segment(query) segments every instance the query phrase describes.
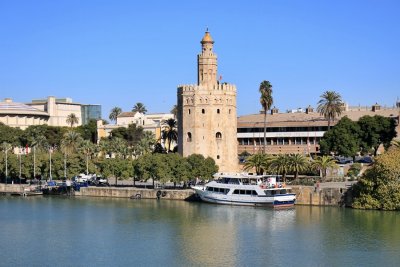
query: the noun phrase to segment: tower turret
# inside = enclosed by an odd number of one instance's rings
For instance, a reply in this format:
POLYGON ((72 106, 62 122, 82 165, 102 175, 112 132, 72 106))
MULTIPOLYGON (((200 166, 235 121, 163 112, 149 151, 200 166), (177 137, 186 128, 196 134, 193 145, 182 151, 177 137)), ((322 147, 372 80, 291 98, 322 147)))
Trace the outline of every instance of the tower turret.
POLYGON ((202 48, 202 52, 198 56, 198 85, 208 86, 217 84, 217 55, 213 51, 213 46, 214 42, 210 34, 207 29, 203 38, 201 41, 202 48))

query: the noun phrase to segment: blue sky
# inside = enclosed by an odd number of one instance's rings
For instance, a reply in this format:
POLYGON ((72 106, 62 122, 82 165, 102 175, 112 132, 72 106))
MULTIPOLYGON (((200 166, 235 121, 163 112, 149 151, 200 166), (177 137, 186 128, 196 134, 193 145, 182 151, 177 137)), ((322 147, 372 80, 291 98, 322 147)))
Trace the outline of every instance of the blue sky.
POLYGON ((196 56, 200 51, 200 41, 207 26, 215 41, 214 50, 218 54, 219 72, 225 82, 236 84, 238 92, 238 115, 258 113, 260 109, 258 87, 261 81, 268 80, 273 84, 274 105, 282 111, 316 104, 324 90, 334 90, 340 93, 345 101, 352 105, 371 105, 377 102, 383 105, 392 106, 400 95, 400 1, 377 0, 293 1, 284 0, 268 1, 117 1, 96 0, 38 1, 0 0, 0 98, 10 97, 19 102, 24 102, 53 95, 59 97, 70 97, 77 102, 103 105, 103 117, 107 118, 111 107, 118 106, 127 111, 137 102, 143 102, 150 113, 168 112, 176 102, 176 87, 180 84, 192 84, 196 82, 196 56))

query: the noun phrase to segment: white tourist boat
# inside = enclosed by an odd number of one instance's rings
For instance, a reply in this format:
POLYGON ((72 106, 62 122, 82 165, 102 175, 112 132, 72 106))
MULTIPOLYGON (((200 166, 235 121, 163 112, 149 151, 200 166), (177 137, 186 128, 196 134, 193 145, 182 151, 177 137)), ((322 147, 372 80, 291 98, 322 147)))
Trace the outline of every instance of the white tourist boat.
POLYGON ((192 187, 203 201, 211 203, 233 205, 261 206, 282 207, 289 207, 295 205, 296 195, 297 194, 291 193, 291 188, 286 187, 284 183, 280 183, 276 181, 276 176, 261 176, 241 174, 219 174, 216 179, 203 185, 197 185, 192 187))

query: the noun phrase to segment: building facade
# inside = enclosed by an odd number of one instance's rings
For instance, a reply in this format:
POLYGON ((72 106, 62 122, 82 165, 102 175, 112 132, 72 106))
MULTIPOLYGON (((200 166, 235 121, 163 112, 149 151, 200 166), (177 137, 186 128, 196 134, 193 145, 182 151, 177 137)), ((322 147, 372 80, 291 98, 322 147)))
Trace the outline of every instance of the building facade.
MULTIPOLYGON (((275 108, 267 115, 267 134, 266 132, 267 141, 266 152, 269 154, 288 154, 292 153, 301 154, 312 154, 319 153, 319 142, 328 128, 328 121, 310 106, 304 110, 295 110, 284 113, 279 113, 279 110, 275 108)), ((238 117, 238 153, 247 152, 253 154, 263 151, 264 135, 264 114, 253 114, 238 117)), ((363 116, 368 115, 370 116, 379 115, 392 118, 399 121, 399 110, 394 107, 383 107, 376 104, 370 107, 353 107, 345 106, 341 116, 336 120, 332 122, 332 126, 336 124, 340 118, 346 116, 351 120, 356 121, 363 116)), ((398 122, 397 133, 399 134, 400 130, 398 122)))
POLYGON ((198 70, 197 74, 198 82, 194 85, 182 85, 178 87, 177 94, 177 105, 178 111, 177 115, 178 123, 178 150, 180 154, 186 157, 192 154, 201 154, 206 157, 210 157, 214 159, 219 167, 219 171, 226 172, 236 171, 238 167, 237 150, 237 133, 236 88, 234 85, 219 82, 217 78, 217 56, 213 51, 213 46, 214 42, 207 30, 201 42, 202 51, 198 56, 198 70))
POLYGON ((97 120, 101 119, 101 105, 84 104, 73 102, 71 98, 57 98, 50 96, 46 99, 38 99, 34 100, 30 103, 25 104, 32 107, 45 112, 49 114, 49 119, 47 124, 51 126, 70 126, 66 121, 68 116, 73 113, 78 118, 78 122, 75 126, 85 125, 92 119, 97 120))
POLYGON ((143 128, 145 131, 149 131, 155 134, 155 138, 160 141, 163 128, 163 121, 174 118, 174 114, 165 113, 143 114, 139 112, 122 112, 117 118, 116 124, 103 124, 102 120, 97 120, 97 126, 98 140, 108 137, 114 129, 121 127, 127 127, 132 123, 143 128))
POLYGON ((68 115, 74 113, 78 119, 78 123, 74 125, 77 126, 88 123, 90 119, 96 120, 101 119, 101 105, 90 105, 75 103, 70 98, 60 99, 51 96, 46 99, 40 100, 33 100, 29 103, 21 103, 13 102, 11 98, 7 98, 0 102, 0 122, 12 127, 17 127, 24 129, 32 125, 41 125, 46 124, 50 126, 71 126, 66 122, 68 115))

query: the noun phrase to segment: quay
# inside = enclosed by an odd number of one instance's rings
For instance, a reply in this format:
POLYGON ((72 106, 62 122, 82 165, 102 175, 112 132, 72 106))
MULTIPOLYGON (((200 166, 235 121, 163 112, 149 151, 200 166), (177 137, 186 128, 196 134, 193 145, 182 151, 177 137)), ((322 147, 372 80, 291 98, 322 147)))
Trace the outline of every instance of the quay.
MULTIPOLYGON (((90 187, 83 187, 78 191, 75 192, 75 196, 80 197, 99 197, 122 198, 147 199, 183 200, 192 200, 197 199, 193 189, 151 189, 131 187, 90 187)), ((311 186, 291 186, 295 194, 296 192, 296 205, 325 206, 351 206, 352 197, 348 185, 331 183, 324 186, 317 190, 311 186)), ((30 187, 28 184, 0 184, 0 195, 22 195, 24 191, 30 187)))

